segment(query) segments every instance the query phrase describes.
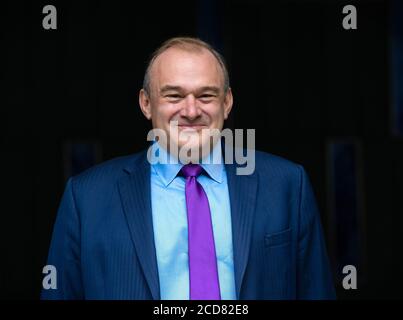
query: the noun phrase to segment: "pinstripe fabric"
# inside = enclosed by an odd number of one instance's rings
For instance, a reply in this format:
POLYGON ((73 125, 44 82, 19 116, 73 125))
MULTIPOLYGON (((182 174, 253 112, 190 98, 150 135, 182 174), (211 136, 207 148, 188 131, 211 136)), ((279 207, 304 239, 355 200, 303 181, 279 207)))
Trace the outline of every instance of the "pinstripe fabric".
MULTIPOLYGON (((146 151, 134 155, 115 159, 94 167, 68 181, 56 218, 48 259, 48 263, 56 266, 58 273, 57 290, 42 290, 42 299, 160 299, 160 294, 152 222, 150 188, 150 167, 146 159, 146 151)), ((319 215, 309 180, 302 167, 284 159, 266 153, 256 152, 256 172, 249 176, 236 176, 234 165, 226 165, 231 208, 236 290, 238 299, 329 299, 335 297, 319 215)))

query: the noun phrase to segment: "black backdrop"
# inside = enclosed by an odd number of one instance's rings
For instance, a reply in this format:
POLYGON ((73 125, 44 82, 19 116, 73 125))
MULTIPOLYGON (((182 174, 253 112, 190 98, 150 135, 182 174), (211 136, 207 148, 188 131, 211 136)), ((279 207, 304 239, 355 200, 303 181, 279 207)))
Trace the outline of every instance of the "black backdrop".
POLYGON ((201 1, 141 1, 122 2, 116 1, 52 1, 6 2, 1 4, 1 40, 0 155, 1 173, 0 274, 1 298, 38 298, 53 224, 65 181, 63 170, 63 143, 69 139, 98 140, 102 147, 102 160, 139 151, 146 146, 146 134, 150 126, 139 111, 137 97, 148 56, 162 41, 172 36, 183 35, 198 36, 213 43, 227 58, 235 102, 228 126, 234 128, 255 128, 257 149, 280 155, 303 165, 309 173, 317 198, 329 244, 328 204, 327 144, 330 139, 355 139, 361 142, 365 225, 365 281, 355 290, 346 291, 337 283, 339 298, 401 298, 403 260, 400 246, 403 223, 401 202, 403 191, 403 140, 391 134, 390 117, 389 1, 201 1), (42 7, 47 4, 55 4, 58 14, 58 30, 43 30, 42 25, 42 7), (354 3, 358 12, 358 30, 342 29, 342 7, 354 3))

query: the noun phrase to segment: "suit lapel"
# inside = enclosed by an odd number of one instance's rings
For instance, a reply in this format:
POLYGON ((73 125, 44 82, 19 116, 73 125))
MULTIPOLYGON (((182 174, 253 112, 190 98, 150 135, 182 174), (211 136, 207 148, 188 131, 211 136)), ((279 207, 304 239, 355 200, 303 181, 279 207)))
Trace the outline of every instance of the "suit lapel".
POLYGON ((160 294, 158 270, 154 240, 154 236, 152 220, 150 187, 150 166, 146 158, 146 152, 142 153, 132 168, 127 168, 128 175, 119 181, 119 188, 124 211, 131 235, 139 260, 141 266, 152 295, 153 299, 160 300, 160 294))
MULTIPOLYGON (((152 220, 151 203, 150 166, 146 158, 146 153, 144 151, 132 168, 127 168, 128 175, 119 181, 119 189, 125 214, 131 235, 139 260, 141 266, 150 289, 153 299, 160 300, 160 292, 158 272, 152 220)), ((235 281, 237 297, 239 299, 241 287, 249 255, 256 200, 257 188, 257 173, 248 176, 236 175, 236 165, 226 165, 226 169, 231 209, 235 281)))
POLYGON ((248 260, 250 248, 251 236, 254 218, 255 205, 257 189, 257 176, 256 172, 249 176, 241 175, 236 175, 236 165, 226 165, 228 185, 231 207, 232 228, 233 240, 234 263, 235 281, 237 297, 239 300, 242 282, 248 260))

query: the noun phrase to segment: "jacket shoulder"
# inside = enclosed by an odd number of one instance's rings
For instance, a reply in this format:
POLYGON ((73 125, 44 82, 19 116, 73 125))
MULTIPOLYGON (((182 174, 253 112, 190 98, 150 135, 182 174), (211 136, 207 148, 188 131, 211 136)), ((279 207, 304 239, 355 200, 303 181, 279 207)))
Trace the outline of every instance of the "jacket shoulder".
POLYGON ((304 172, 303 166, 297 163, 277 155, 261 151, 257 151, 255 156, 256 160, 256 170, 262 178, 275 178, 290 179, 299 181, 301 176, 304 172))
POLYGON ((131 170, 135 169, 139 164, 145 155, 145 150, 126 156, 117 157, 103 162, 87 169, 81 173, 70 178, 77 185, 100 184, 104 182, 108 182, 109 183, 118 179, 125 174, 125 169, 128 168, 131 170))

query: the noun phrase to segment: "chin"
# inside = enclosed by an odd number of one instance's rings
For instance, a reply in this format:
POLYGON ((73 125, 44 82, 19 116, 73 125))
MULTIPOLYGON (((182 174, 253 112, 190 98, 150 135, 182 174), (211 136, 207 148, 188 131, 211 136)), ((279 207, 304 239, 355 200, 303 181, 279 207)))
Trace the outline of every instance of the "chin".
POLYGON ((183 142, 185 143, 180 143, 178 144, 179 148, 180 149, 184 148, 189 149, 200 149, 202 146, 202 144, 198 143, 189 143, 183 142))

